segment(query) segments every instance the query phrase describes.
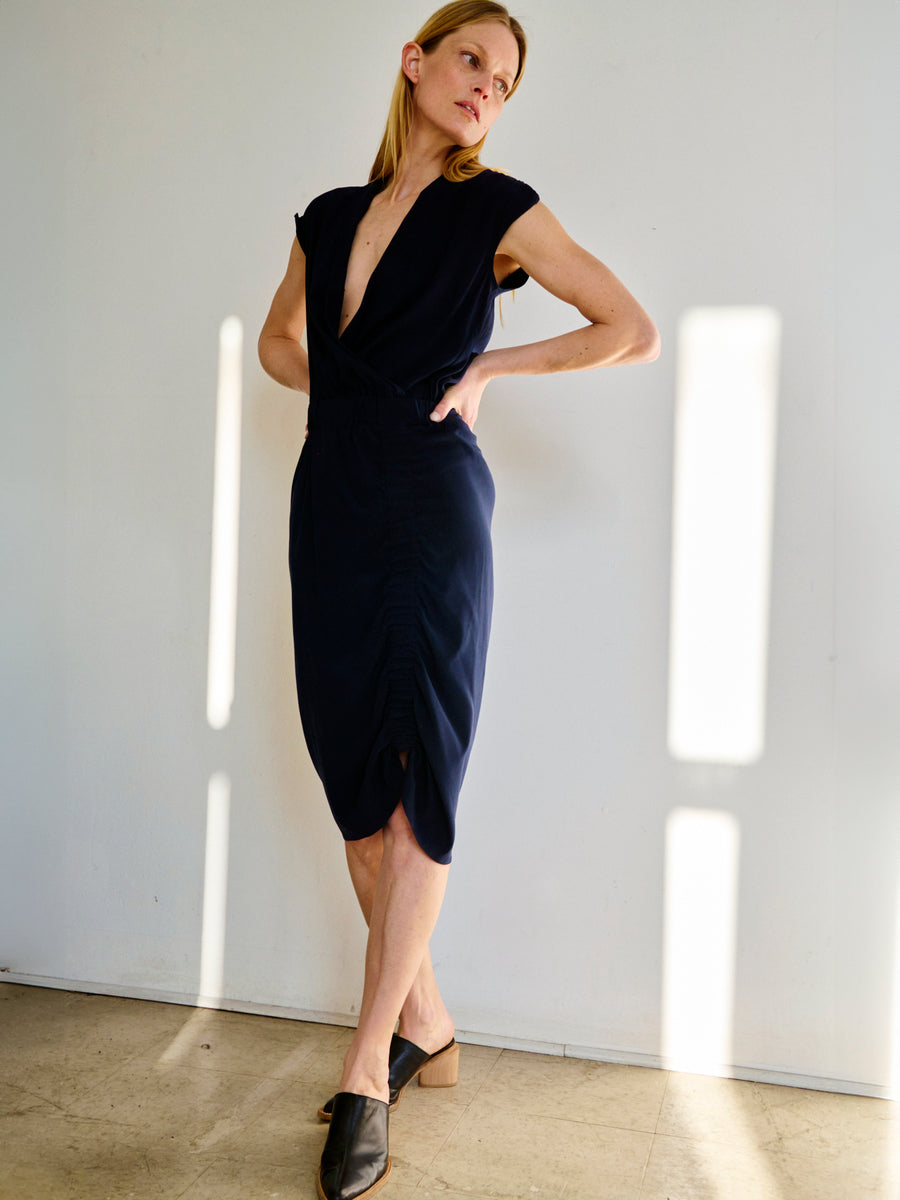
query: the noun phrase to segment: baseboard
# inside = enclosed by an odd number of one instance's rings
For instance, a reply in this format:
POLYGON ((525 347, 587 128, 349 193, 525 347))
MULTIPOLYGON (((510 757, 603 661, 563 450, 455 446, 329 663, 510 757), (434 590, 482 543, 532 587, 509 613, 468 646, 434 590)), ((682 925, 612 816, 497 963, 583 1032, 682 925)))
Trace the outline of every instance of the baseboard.
MULTIPOLYGON (((204 1008, 355 1028, 357 1020, 352 1014, 316 1011, 229 998, 214 998, 147 988, 18 974, 0 970, 0 984, 6 983, 204 1008)), ((526 1039, 458 1028, 456 1036, 460 1043, 560 1056, 591 1061, 664 1070, 672 1069, 665 1056, 641 1052, 526 1039)), ((735 1065, 716 1072, 720 1077, 795 1088, 884 1099, 896 1099, 890 1087, 844 1079, 805 1075, 757 1066, 735 1065)))
POLYGON ((0 983, 12 983, 74 992, 180 1005, 195 1008, 204 1008, 351 1027, 355 1027, 358 1018, 350 1014, 316 1011, 229 998, 209 997, 192 993, 171 992, 159 989, 19 974, 0 970, 0 983))

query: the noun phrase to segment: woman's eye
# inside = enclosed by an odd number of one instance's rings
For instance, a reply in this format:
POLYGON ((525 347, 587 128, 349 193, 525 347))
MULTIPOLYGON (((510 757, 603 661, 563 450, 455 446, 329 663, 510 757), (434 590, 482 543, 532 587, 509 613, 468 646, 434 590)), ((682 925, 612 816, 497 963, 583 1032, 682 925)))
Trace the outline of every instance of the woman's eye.
POLYGON ((506 94, 508 90, 508 86, 504 80, 497 80, 496 85, 499 91, 502 95, 506 94))
POLYGON ((477 65, 477 59, 475 55, 468 52, 464 52, 463 55, 464 59, 471 65, 477 65))

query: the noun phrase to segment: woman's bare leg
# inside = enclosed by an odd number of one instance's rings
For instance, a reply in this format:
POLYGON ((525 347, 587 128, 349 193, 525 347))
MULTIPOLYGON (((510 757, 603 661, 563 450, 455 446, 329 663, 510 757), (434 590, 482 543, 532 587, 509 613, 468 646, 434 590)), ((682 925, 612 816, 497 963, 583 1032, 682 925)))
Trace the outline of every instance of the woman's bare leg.
MULTIPOLYGON (((445 1046, 454 1035, 454 1023, 442 999, 434 973, 430 953, 427 946, 417 975, 400 1012, 399 1034, 428 1052, 433 1053, 445 1046)), ((354 888, 367 925, 370 924, 375 888, 383 853, 383 837, 380 831, 371 837, 346 843, 347 862, 354 888)))
MULTIPOLYGON (((426 955, 429 940, 439 912, 446 885, 448 867, 436 863, 418 846, 402 804, 398 805, 382 832, 382 852, 371 902, 364 991, 358 1028, 347 1054, 339 1090, 387 1100, 388 1056, 391 1038, 399 1013, 409 1000, 426 955)), ((410 1025, 434 1014, 428 1013, 430 998, 425 990, 409 1005, 410 1025)), ((377 848, 370 847, 370 858, 377 857, 377 848)))
MULTIPOLYGON (((419 970, 400 1012, 398 1034, 431 1054, 447 1045, 454 1035, 454 1023, 442 999, 434 973, 429 950, 427 946, 419 970)), ((367 925, 370 925, 375 889, 383 854, 383 835, 380 831, 370 837, 345 843, 347 862, 354 888, 367 925)), ((408 752, 402 750, 399 754, 404 771, 408 763, 408 752)))

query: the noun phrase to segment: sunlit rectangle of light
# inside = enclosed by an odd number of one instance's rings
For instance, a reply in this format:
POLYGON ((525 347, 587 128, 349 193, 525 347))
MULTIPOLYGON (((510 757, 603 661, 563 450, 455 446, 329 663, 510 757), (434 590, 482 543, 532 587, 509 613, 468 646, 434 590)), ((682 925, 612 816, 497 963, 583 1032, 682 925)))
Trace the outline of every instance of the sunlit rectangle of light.
POLYGON ((223 993, 230 824, 230 779, 224 772, 216 772, 209 780, 208 794, 199 994, 198 1000, 209 1004, 220 1000, 223 993))
POLYGON ((739 826, 733 815, 719 811, 681 808, 670 813, 666 833, 663 989, 663 1056, 668 1069, 709 1074, 726 1074, 732 1062, 732 1038, 739 868, 739 826))
POLYGON ((759 759, 764 745, 772 510, 781 321, 778 313, 767 307, 694 308, 685 314, 680 325, 675 443, 668 739, 670 753, 679 760, 743 764, 759 759))
POLYGON ((211 728, 222 729, 229 723, 234 694, 235 652, 237 600, 240 484, 241 394, 243 328, 239 318, 232 316, 224 320, 220 329, 213 509, 209 632, 207 714, 211 728))

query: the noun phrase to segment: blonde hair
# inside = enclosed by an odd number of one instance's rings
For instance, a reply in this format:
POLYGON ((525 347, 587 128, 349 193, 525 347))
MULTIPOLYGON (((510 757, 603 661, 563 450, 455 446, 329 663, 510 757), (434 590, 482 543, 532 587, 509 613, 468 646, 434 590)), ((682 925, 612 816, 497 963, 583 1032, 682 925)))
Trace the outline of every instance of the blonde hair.
MULTIPOLYGON (((519 62, 515 77, 505 98, 510 99, 520 82, 524 68, 527 46, 524 30, 504 5, 488 0, 453 0, 434 13, 422 27, 414 39, 426 54, 433 52, 444 37, 467 25, 480 21, 493 20, 502 23, 515 37, 519 50, 519 62)), ((369 176, 370 181, 390 178, 394 173, 404 153, 414 114, 413 85, 401 68, 395 85, 384 135, 369 176)), ((486 138, 471 147, 457 147, 450 151, 444 164, 443 173, 450 182, 460 182, 486 169, 478 158, 486 138)))

